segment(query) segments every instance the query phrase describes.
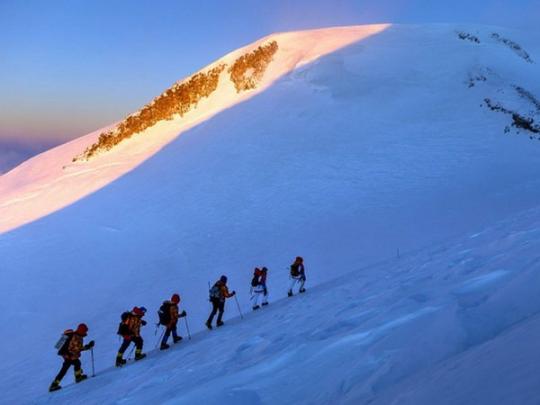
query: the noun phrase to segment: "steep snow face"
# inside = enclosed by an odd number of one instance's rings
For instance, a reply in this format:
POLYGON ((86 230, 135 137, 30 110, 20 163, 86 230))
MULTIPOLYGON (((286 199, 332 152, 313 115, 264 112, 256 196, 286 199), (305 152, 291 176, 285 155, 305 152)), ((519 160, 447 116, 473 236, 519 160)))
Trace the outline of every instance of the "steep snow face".
MULTIPOLYGON (((47 213, 67 203, 71 205, 0 236, 0 322, 7 327, 0 329, 0 388, 8 402, 29 401, 41 394, 55 374, 59 359, 52 347, 60 332, 84 320, 99 344, 95 351, 98 369, 112 363, 118 343, 114 334, 120 313, 136 304, 148 307, 150 317, 171 293, 178 290, 190 315, 192 331, 200 330, 208 313, 207 283, 226 273, 245 311, 249 307, 248 294, 251 269, 258 264, 270 267, 272 299, 284 297, 288 282, 288 264, 298 253, 306 258, 309 288, 354 270, 362 280, 365 265, 460 234, 473 232, 490 223, 538 204, 538 144, 522 134, 504 134, 504 127, 512 123, 512 116, 486 107, 485 98, 524 115, 535 112, 534 99, 540 92, 538 43, 523 34, 485 27, 425 26, 391 26, 372 36, 373 28, 356 28, 367 35, 341 42, 343 48, 327 54, 298 41, 298 49, 312 56, 301 58, 281 44, 276 58, 286 60, 289 74, 266 73, 264 91, 236 95, 231 85, 229 89, 237 104, 216 105, 217 99, 204 99, 183 124, 181 137, 176 121, 163 122, 90 161, 69 163, 97 138, 97 133, 42 155, 2 177, 2 219, 20 225, 43 204, 47 213), (491 35, 494 31, 525 49, 532 63, 491 35), (475 36, 479 42, 460 37, 462 31, 475 36), (534 98, 524 97, 515 87, 526 89, 534 98), (51 209, 51 201, 63 203, 51 209), (215 115, 196 116, 199 111, 215 115)), ((498 268, 486 279, 471 273, 472 289, 507 279, 513 268, 498 268)), ((443 256, 436 266, 421 274, 426 280, 437 277, 447 258, 443 256)), ((346 297, 362 299, 372 290, 357 284, 346 297)), ((370 373, 349 381, 350 386, 369 386, 370 373)), ((333 313, 324 312, 311 317, 310 322, 330 322, 333 313)), ((299 34, 313 37, 312 46, 324 43, 325 32, 299 34)), ((419 305, 417 319, 442 313, 419 305)), ((401 359, 389 357, 388 370, 399 366, 401 359)), ((149 327, 143 333, 151 347, 154 335, 149 327)), ((249 335, 231 328, 230 333, 249 341, 249 335)), ((396 288, 396 300, 405 299, 406 290, 396 288)), ((435 295, 444 285, 444 279, 432 286, 435 295)), ((369 278, 384 277, 380 266, 369 278)), ((407 315, 408 311, 388 318, 389 322, 407 315)), ((522 257, 533 264, 530 250, 522 257)), ((361 310, 351 309, 351 316, 361 316, 361 310)), ((234 314, 230 305, 226 320, 234 314)), ((390 285, 379 284, 381 292, 390 285)), ((260 325, 248 325, 251 332, 260 325)))
POLYGON ((218 65, 226 65, 220 77, 218 88, 207 99, 203 99, 195 109, 182 117, 178 116, 170 121, 163 121, 109 151, 84 162, 72 162, 73 158, 82 154, 86 148, 94 143, 105 129, 99 130, 33 158, 6 174, 0 177, 0 232, 12 229, 60 209, 101 188, 146 160, 182 133, 220 112, 252 97, 272 85, 275 81, 296 68, 332 52, 385 30, 389 25, 356 26, 277 34, 271 35, 227 55, 201 71, 205 72, 218 65), (230 79, 227 69, 237 58, 275 40, 279 48, 256 89, 238 93, 230 79))

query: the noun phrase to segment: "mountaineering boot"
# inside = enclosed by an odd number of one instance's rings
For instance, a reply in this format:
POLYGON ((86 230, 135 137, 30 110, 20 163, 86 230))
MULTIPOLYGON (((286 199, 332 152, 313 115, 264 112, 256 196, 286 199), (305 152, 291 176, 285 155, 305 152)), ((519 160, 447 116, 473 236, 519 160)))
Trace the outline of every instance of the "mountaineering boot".
POLYGON ((165 350, 169 349, 170 346, 166 343, 162 343, 160 347, 160 350, 165 350))
POLYGON ((120 367, 126 364, 127 361, 124 358, 123 360, 123 355, 122 353, 118 353, 117 358, 116 356, 116 361, 115 365, 116 367, 120 367))
POLYGON ((299 289, 300 294, 301 293, 303 293, 307 290, 304 288, 303 288, 299 289))
POLYGON ((146 357, 146 354, 142 353, 142 351, 138 349, 137 351, 136 349, 134 360, 135 358, 135 362, 136 361, 140 360, 146 357))
POLYGON ((225 324, 223 323, 225 322, 219 321, 218 321, 216 325, 218 326, 216 327, 219 327, 225 324))
POLYGON ((117 358, 115 364, 116 367, 121 367, 127 363, 127 361, 126 360, 121 358, 117 358))
POLYGON ((182 337, 180 336, 176 336, 178 337, 173 337, 173 341, 175 344, 181 341, 182 339, 182 337))
POLYGON ((212 326, 210 322, 208 320, 205 324, 209 330, 212 330, 212 326))
POLYGON ((288 293, 288 297, 294 296, 293 295, 293 294, 292 290, 289 290, 288 293))
POLYGON ((257 310, 261 307, 258 305, 256 305, 252 307, 253 310, 257 310))
POLYGON ((56 380, 52 382, 49 388, 49 392, 51 392, 59 390, 63 387, 60 386, 60 381, 56 380))
POLYGON ((78 383, 88 378, 87 375, 81 373, 81 374, 76 375, 75 378, 75 382, 78 383))
POLYGON ((261 306, 266 306, 270 303, 267 302, 265 302, 261 304, 263 305, 261 306))

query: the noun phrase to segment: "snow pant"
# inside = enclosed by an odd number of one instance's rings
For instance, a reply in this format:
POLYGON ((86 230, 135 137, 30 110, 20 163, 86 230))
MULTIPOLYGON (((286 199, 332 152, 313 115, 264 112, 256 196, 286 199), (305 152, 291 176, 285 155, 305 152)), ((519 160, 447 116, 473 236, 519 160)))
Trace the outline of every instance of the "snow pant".
POLYGON ((289 290, 289 292, 292 292, 293 289, 298 282, 299 284, 299 290, 302 290, 304 286, 305 281, 305 277, 301 275, 295 277, 293 276, 291 276, 291 282, 289 290))
POLYGON ((224 312, 224 308, 225 302, 218 299, 213 299, 211 300, 212 306, 213 306, 212 311, 207 321, 210 325, 212 322, 214 317, 218 311, 219 311, 217 319, 218 324, 222 321, 222 317, 224 312))
POLYGON ((255 307, 259 304, 259 300, 263 304, 267 304, 268 302, 268 292, 265 286, 258 286, 253 288, 252 289, 251 294, 251 298, 252 306, 255 307))
POLYGON ((178 336, 177 333, 177 324, 175 323, 174 325, 166 328, 161 344, 163 345, 166 344, 168 339, 172 332, 173 340, 176 340, 178 336))
POLYGON ((138 336, 134 336, 127 339, 124 338, 124 340, 122 343, 118 352, 119 355, 123 355, 123 354, 129 346, 132 341, 135 345, 137 352, 141 353, 143 346, 143 341, 142 337, 138 336))
POLYGON ((74 368, 74 372, 76 377, 82 374, 81 363, 82 362, 78 359, 73 360, 65 359, 64 358, 64 362, 60 371, 54 380, 60 382, 64 377, 67 372, 72 365, 73 365, 74 368))

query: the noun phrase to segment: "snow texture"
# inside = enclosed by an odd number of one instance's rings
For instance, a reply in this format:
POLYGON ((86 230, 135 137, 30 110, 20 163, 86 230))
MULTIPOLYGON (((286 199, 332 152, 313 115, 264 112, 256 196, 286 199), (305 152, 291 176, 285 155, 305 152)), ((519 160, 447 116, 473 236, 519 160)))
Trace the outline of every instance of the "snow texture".
MULTIPOLYGON (((539 277, 540 209, 538 205, 540 145, 526 136, 503 133, 508 117, 481 106, 487 97, 528 114, 531 101, 516 94, 516 85, 539 98, 538 44, 530 35, 491 27, 435 25, 431 26, 371 26, 276 34, 224 57, 227 61, 269 39, 276 39, 280 48, 259 90, 238 96, 229 82, 186 119, 162 123, 88 162, 71 163, 71 159, 97 138, 99 131, 35 157, 0 178, 0 296, 0 366, 2 403, 177 403, 264 404, 268 403, 475 404, 509 403, 536 404, 540 401, 538 341, 540 337, 540 282, 539 277), (193 338, 121 370, 111 368, 119 344, 114 333, 122 311, 139 304, 147 307, 150 322, 162 301, 178 290, 182 297, 181 309, 187 309, 193 338), (45 393, 61 362, 53 347, 61 332, 81 322, 90 325, 89 339, 95 339, 97 377, 53 394, 45 393), (226 273, 244 311, 249 312, 249 285, 253 266, 268 266, 271 305, 239 320, 234 302, 228 301, 224 329, 201 330, 210 309, 207 300, 208 283, 226 273), (306 259, 308 293, 287 299, 288 266, 299 253, 306 259), (525 60, 491 35, 495 32, 521 46, 533 62, 525 60), (458 33, 469 33, 480 41, 463 40, 458 33)), ((151 323, 142 330, 147 351, 153 349, 156 339, 151 323)), ((90 372, 89 356, 83 353, 83 368, 90 372)))

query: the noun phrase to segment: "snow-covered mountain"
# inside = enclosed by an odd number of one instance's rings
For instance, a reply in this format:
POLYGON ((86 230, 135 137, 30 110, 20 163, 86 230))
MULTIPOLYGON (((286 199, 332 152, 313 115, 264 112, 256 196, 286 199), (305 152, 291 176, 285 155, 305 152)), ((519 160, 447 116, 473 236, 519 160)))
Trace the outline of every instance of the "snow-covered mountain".
MULTIPOLYGON (((36 402, 137 403, 191 404, 201 401, 208 404, 272 404, 276 403, 367 404, 537 404, 540 397, 538 385, 540 323, 539 310, 540 279, 538 251, 540 247, 540 210, 536 209, 514 216, 493 226, 421 252, 392 259, 311 289, 305 296, 281 299, 262 311, 251 313, 244 320, 234 319, 223 329, 211 332, 203 331, 165 353, 153 352, 147 360, 122 370, 107 369, 94 379, 54 395, 43 393, 36 402)), ((153 345, 156 339, 148 330, 148 344, 153 345)))
MULTIPOLYGON (((234 52, 174 86, 127 119, 39 155, 0 177, 0 294, 1 392, 8 403, 82 400, 91 404, 122 401, 191 403, 197 398, 228 403, 317 402, 435 403, 442 389, 447 403, 493 403, 492 398, 535 404, 533 339, 539 332, 534 314, 540 309, 534 267, 537 262, 540 143, 536 141, 540 111, 540 50, 534 35, 490 27, 440 25, 424 26, 378 25, 275 34, 234 52), (181 293, 193 331, 199 331, 208 313, 207 283, 226 273, 246 312, 251 269, 259 264, 269 267, 272 299, 284 298, 290 261, 299 253, 306 258, 309 295, 282 301, 214 333, 201 332, 172 352, 160 354, 123 371, 108 370, 92 380, 52 396, 44 393, 61 362, 52 347, 61 331, 84 320, 97 342, 96 361, 98 373, 111 366, 118 344, 115 333, 121 311, 142 304, 153 313, 174 290, 181 293), (498 384, 493 370, 511 356, 516 362, 508 371, 509 388, 498 384), (511 352, 507 344, 518 344, 522 351, 511 352)), ((148 350, 155 344, 152 326, 144 330, 148 350)), ((229 304, 225 320, 237 315, 229 304)))

